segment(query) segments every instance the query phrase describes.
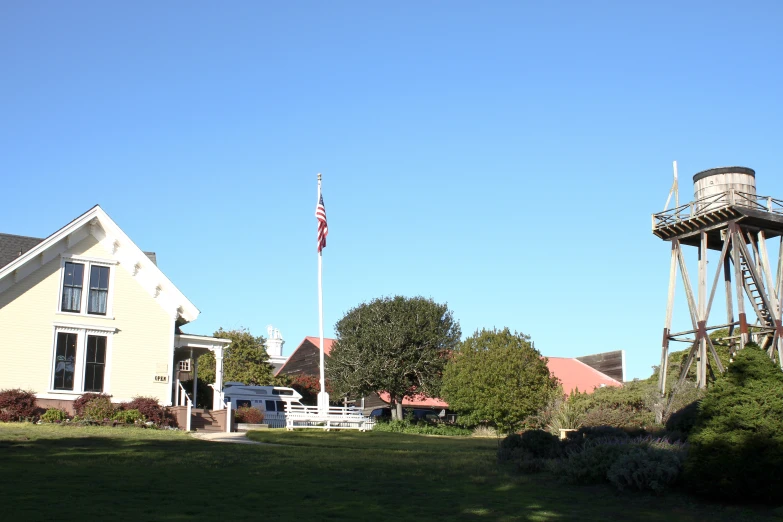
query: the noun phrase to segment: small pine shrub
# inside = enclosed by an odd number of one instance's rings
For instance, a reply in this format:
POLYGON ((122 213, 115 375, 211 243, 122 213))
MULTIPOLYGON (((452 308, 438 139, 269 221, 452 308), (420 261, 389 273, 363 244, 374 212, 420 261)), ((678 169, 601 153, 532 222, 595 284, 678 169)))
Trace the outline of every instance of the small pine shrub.
POLYGON ((85 393, 73 402, 73 407, 75 415, 79 417, 84 417, 84 407, 91 401, 96 398, 103 397, 109 399, 111 398, 111 395, 104 394, 100 393, 85 393))
POLYGON ((145 417, 136 409, 119 409, 114 412, 112 419, 121 423, 126 424, 140 424, 146 421, 145 417))
POLYGON ((14 422, 35 419, 37 412, 37 407, 35 403, 35 396, 32 392, 19 389, 10 389, 0 391, 0 422, 14 422))
POLYGON ((699 411, 699 405, 700 401, 694 401, 670 415, 665 424, 667 431, 684 433, 686 436, 692 432, 697 420, 699 411))
POLYGON ((658 494, 662 493, 666 488, 676 482, 680 475, 683 462, 681 445, 669 445, 665 447, 655 447, 648 445, 636 445, 629 452, 619 455, 607 470, 606 479, 621 491, 626 490, 650 490, 658 494))
POLYGON ((260 424, 264 421, 264 413, 257 408, 251 407, 240 407, 235 410, 235 419, 237 423, 260 424))
POLYGON ((130 410, 138 410, 145 419, 157 426, 166 427, 176 427, 176 420, 170 412, 160 405, 157 398, 136 396, 129 402, 121 404, 121 409, 130 410))
POLYGON ((724 376, 719 378, 701 401, 694 429, 688 439, 690 447, 684 470, 684 483, 691 491, 701 496, 722 501, 780 504, 780 492, 783 487, 783 373, 760 348, 750 343, 740 351, 724 376))
POLYGON ((99 396, 93 398, 82 407, 83 417, 86 420, 90 422, 102 422, 113 418, 115 408, 107 396, 99 396))
POLYGON ((40 421, 44 423, 60 423, 66 421, 68 418, 68 414, 64 409, 60 408, 48 408, 41 416, 40 421))

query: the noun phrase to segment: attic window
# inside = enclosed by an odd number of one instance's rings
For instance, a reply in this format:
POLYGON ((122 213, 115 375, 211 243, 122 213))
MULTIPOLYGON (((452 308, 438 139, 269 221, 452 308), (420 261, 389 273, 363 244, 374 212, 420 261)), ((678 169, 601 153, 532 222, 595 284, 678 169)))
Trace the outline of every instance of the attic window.
POLYGON ((107 266, 110 262, 104 263, 99 260, 92 260, 77 258, 70 258, 63 261, 62 276, 62 283, 60 301, 60 312, 84 315, 94 315, 107 316, 111 314, 111 290, 113 275, 111 268, 107 266), (86 285, 88 292, 83 291, 86 285))

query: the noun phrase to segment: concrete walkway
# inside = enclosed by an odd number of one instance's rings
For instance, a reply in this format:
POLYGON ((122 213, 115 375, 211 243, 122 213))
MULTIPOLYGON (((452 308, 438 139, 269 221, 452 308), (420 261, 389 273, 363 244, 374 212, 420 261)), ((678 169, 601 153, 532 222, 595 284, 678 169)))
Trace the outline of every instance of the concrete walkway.
POLYGON ((202 440, 209 441, 229 443, 244 444, 275 446, 284 446, 280 444, 256 442, 248 439, 245 432, 234 432, 230 433, 224 432, 193 432, 191 435, 195 438, 202 440))
POLYGON ((246 437, 246 433, 242 432, 234 432, 230 433, 224 432, 193 432, 192 435, 195 438, 208 441, 233 443, 244 444, 262 444, 251 440, 246 437))

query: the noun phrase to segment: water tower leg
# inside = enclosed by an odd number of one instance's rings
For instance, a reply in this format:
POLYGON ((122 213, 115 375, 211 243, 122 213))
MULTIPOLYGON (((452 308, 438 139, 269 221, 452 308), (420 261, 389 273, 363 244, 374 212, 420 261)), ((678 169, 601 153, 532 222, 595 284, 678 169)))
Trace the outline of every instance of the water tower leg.
POLYGON ((707 260, 708 255, 707 244, 707 233, 701 230, 700 236, 698 275, 698 330, 699 348, 697 362, 697 380, 699 388, 706 388, 706 384, 707 376, 706 372, 707 354, 707 345, 705 324, 706 324, 706 294, 707 260))
POLYGON ((661 364, 659 368, 659 391, 662 398, 665 394, 666 390, 666 379, 668 368, 668 358, 669 336, 671 327, 675 290, 676 286, 677 264, 677 251, 679 247, 679 242, 675 239, 672 243, 669 284, 668 288, 667 307, 664 330, 663 330, 661 364))
POLYGON ((740 250, 738 242, 741 239, 737 230, 736 223, 732 222, 729 225, 729 235, 732 241, 732 261, 734 265, 736 297, 740 330, 739 349, 744 349, 745 345, 748 341, 748 329, 747 320, 744 303, 745 302, 744 295, 743 278, 740 260, 740 250))
MULTIPOLYGON (((733 340, 734 332, 733 299, 732 298, 733 289, 732 289, 730 256, 727 254, 723 261, 723 266, 726 300, 727 322, 729 326, 728 332, 730 357, 733 357, 736 351, 736 343, 734 338, 733 340)), ((729 242, 731 241, 731 236, 727 233, 724 241, 729 242)))

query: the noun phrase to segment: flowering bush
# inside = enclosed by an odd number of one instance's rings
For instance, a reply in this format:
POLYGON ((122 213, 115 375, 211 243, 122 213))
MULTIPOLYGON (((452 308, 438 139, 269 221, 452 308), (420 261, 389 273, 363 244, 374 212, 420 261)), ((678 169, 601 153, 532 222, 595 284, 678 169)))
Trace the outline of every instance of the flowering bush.
POLYGON ((259 424, 263 422, 264 418, 264 413, 257 408, 249 407, 239 407, 235 412, 235 419, 237 423, 259 424))
POLYGON ((152 422, 154 425, 164 427, 176 427, 176 420, 172 414, 162 406, 158 402, 157 398, 136 396, 129 402, 120 404, 119 408, 123 410, 136 410, 148 421, 152 422))
POLYGON ((35 418, 37 413, 37 407, 35 403, 35 396, 32 392, 19 389, 0 390, 0 421, 5 422, 13 422, 18 421, 31 420, 35 418))

